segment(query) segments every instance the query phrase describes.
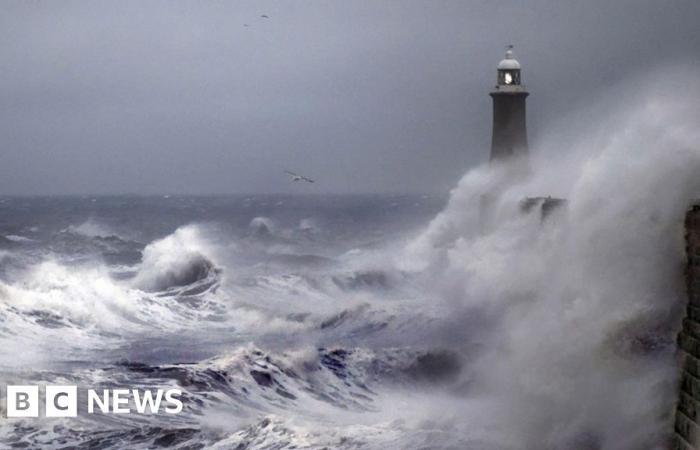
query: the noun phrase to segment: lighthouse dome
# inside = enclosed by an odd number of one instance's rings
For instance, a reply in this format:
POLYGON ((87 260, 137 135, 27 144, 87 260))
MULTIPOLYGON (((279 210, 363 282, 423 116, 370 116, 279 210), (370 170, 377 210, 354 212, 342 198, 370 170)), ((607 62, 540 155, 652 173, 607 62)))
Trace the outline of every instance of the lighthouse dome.
POLYGON ((497 68, 500 70, 508 70, 519 69, 521 68, 520 64, 514 57, 513 52, 511 47, 506 52, 505 59, 501 60, 497 68))

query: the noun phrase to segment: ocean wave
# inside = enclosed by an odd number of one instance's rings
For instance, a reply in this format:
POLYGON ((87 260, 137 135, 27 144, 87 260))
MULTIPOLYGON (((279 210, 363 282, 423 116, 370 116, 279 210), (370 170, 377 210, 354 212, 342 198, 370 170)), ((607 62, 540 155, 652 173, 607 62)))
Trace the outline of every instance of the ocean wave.
POLYGON ((274 223, 269 217, 256 217, 252 219, 249 225, 249 229, 252 236, 259 238, 268 238, 273 236, 273 232, 275 229, 274 223))
POLYGON ((360 270, 350 274, 336 275, 332 277, 333 282, 340 288, 343 290, 376 289, 385 290, 392 287, 392 281, 388 272, 381 270, 360 270))
POLYGON ((312 234, 320 232, 321 230, 317 220, 311 217, 307 217, 300 220, 298 227, 299 231, 303 233, 312 234))
POLYGON ((7 239, 11 241, 23 243, 34 242, 36 242, 36 240, 24 236, 18 235, 13 235, 10 234, 3 236, 7 239))
POLYGON ((77 225, 70 225, 66 228, 62 230, 63 233, 67 233, 79 235, 92 238, 97 237, 103 238, 116 237, 122 239, 121 236, 108 226, 93 219, 90 219, 77 225))
POLYGON ((302 348, 276 352, 249 345, 214 358, 197 363, 155 366, 136 362, 122 361, 111 370, 125 370, 136 383, 146 383, 150 380, 171 380, 195 398, 203 399, 203 403, 197 403, 199 408, 215 406, 209 399, 212 393, 224 394, 235 408, 256 412, 269 411, 277 408, 292 409, 310 402, 322 403, 344 411, 367 411, 378 410, 378 390, 388 387, 409 389, 416 384, 439 386, 460 381, 462 362, 459 354, 445 350, 420 350, 405 348, 393 348, 374 350, 358 347, 338 347, 302 348))
MULTIPOLYGON (((697 126, 687 118, 698 116, 698 107, 668 89, 651 82, 648 91, 656 94, 620 103, 625 109, 605 115, 606 129, 566 131, 551 141, 539 142, 541 159, 533 159, 531 177, 514 180, 508 166, 482 166, 467 173, 453 191, 448 206, 396 260, 399 265, 430 279, 430 291, 453 309, 455 317, 474 315, 474 311, 497 311, 494 322, 480 332, 488 338, 477 361, 472 366, 477 375, 474 392, 491 398, 502 410, 489 418, 493 424, 508 424, 510 438, 524 448, 660 448, 673 427, 671 412, 677 390, 673 340, 685 299, 682 277, 682 222, 688 204, 700 191, 700 153, 697 126), (567 199, 566 210, 544 221, 541 214, 522 214, 521 201, 529 195, 556 195, 567 199)), ((661 79, 681 81, 686 74, 662 74, 661 79)))
POLYGON ((161 291, 189 286, 199 282, 208 281, 210 285, 216 282, 220 271, 213 261, 212 248, 203 237, 200 229, 194 225, 189 225, 178 229, 172 234, 162 239, 153 242, 144 248, 141 264, 132 282, 134 286, 146 291, 161 291))

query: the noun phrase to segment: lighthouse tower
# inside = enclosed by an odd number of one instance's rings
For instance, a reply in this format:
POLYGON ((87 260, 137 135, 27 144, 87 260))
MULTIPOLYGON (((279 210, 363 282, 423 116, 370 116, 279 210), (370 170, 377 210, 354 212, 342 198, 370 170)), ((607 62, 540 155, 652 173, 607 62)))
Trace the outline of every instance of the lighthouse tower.
POLYGON ((522 160, 526 165, 528 150, 526 123, 526 98, 529 94, 522 85, 521 70, 521 65, 513 56, 513 45, 507 47, 504 59, 497 66, 497 84, 490 94, 493 100, 493 121, 492 142, 490 158, 491 163, 502 162, 512 160, 522 160))

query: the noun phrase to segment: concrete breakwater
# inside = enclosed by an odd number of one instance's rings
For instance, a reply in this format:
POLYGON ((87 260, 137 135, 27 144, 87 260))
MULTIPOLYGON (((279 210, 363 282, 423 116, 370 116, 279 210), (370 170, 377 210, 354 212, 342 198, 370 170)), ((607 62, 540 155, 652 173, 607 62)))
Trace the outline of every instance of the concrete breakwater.
POLYGON ((678 342, 682 373, 675 420, 673 442, 672 449, 677 450, 695 450, 700 449, 700 201, 688 210, 685 221, 685 230, 687 262, 686 271, 687 301, 687 308, 681 331, 678 336, 678 342))

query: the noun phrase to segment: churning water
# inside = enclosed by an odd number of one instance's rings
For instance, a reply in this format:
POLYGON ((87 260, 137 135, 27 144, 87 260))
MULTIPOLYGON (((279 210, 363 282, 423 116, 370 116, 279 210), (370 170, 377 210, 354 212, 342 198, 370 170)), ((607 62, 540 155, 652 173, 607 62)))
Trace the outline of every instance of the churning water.
POLYGON ((673 341, 684 303, 682 219, 689 200, 700 195, 700 134, 697 127, 698 107, 672 87, 692 85, 676 75, 659 84, 639 82, 623 108, 604 104, 582 111, 535 144, 530 178, 514 182, 499 168, 477 168, 467 173, 448 198, 425 196, 298 196, 5 198, 0 203, 0 367, 6 384, 76 384, 82 388, 181 388, 185 407, 182 414, 125 415, 79 414, 77 419, 4 419, 0 428, 2 448, 437 449, 510 450, 661 449, 670 430, 677 378, 673 341), (519 204, 525 196, 566 197, 567 204, 543 219, 536 207, 525 213, 519 204))
MULTIPOLYGON (((148 389, 179 387, 184 393, 185 412, 178 415, 87 415, 83 410, 77 419, 4 419, 0 436, 3 447, 88 448, 212 447, 241 448, 355 447, 375 442, 396 441, 399 448, 408 445, 398 421, 408 413, 390 398, 411 398, 412 385, 454 381, 460 371, 458 357, 423 340, 420 335, 438 327, 447 314, 419 304, 426 302, 407 275, 392 267, 385 248, 399 245, 440 210, 446 199, 426 196, 297 196, 6 198, 0 204, 2 238, 0 260, 0 362, 5 384, 76 384, 82 388, 122 387, 148 389)), ((420 404, 415 402, 413 414, 421 414, 420 404)))

